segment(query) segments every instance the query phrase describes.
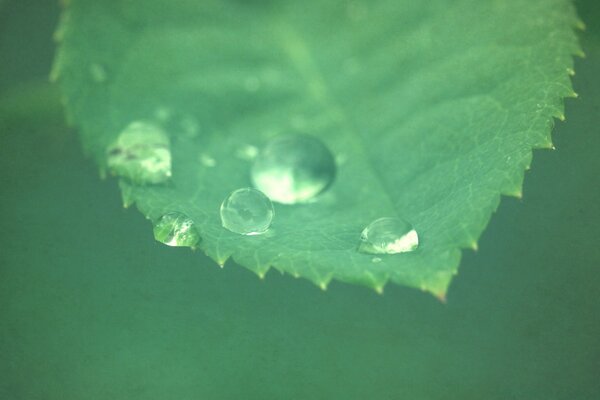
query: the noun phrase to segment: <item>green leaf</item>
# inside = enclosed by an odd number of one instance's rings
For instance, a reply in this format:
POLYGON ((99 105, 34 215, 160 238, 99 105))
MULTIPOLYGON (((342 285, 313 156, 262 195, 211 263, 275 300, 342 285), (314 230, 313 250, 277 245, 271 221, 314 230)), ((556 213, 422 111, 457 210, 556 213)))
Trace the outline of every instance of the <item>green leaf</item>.
POLYGON ((458 267, 462 248, 473 248, 503 194, 520 197, 524 171, 530 165, 533 148, 550 148, 553 118, 563 119, 563 97, 576 96, 571 88, 572 54, 581 54, 573 28, 580 24, 569 0, 443 1, 243 1, 147 0, 117 1, 71 0, 56 36, 61 42, 52 77, 61 81, 70 120, 80 129, 84 145, 104 170, 107 166, 107 154, 120 132, 133 122, 172 118, 164 127, 169 136, 173 164, 170 184, 144 186, 121 180, 125 204, 134 203, 155 224, 164 213, 181 212, 194 220, 202 238, 200 248, 221 265, 229 258, 263 276, 271 267, 326 287, 331 279, 366 285, 381 291, 387 281, 420 288, 442 297, 458 267), (268 234, 249 237, 236 235, 220 227, 219 204, 234 189, 250 186, 250 161, 238 155, 247 146, 262 146, 271 137, 291 132, 318 136, 339 160, 336 181, 316 202, 300 205, 276 205, 274 222, 268 234), (375 218, 394 215, 412 222, 422 241, 416 252, 381 257, 381 262, 356 251, 361 230, 375 218))

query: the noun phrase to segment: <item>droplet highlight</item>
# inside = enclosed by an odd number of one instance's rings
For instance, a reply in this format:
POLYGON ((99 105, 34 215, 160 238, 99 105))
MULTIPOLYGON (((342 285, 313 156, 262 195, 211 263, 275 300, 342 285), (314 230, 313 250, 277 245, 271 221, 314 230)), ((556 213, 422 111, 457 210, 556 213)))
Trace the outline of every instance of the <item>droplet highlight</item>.
POLYGON ((372 254, 396 254, 400 253, 411 252, 417 249, 419 244, 418 234, 411 224, 401 218, 385 217, 376 220, 372 222, 362 231, 358 250, 363 253, 372 254))
POLYGON ((243 188, 234 191, 225 198, 221 205, 220 212, 222 226, 232 232, 244 235, 259 235, 265 233, 271 225, 274 214, 273 204, 265 194, 258 190, 251 188, 243 188))
POLYGON ((251 176, 254 186, 263 192, 273 201, 285 204, 291 204, 307 202, 327 189, 334 180, 336 172, 335 159, 329 149, 318 139, 309 135, 286 135, 275 137, 265 146, 256 158, 252 167, 251 176))
POLYGON ((122 131, 113 145, 107 149, 107 164, 112 173, 125 178, 136 184, 156 184, 163 183, 170 179, 172 174, 170 145, 169 136, 158 126, 148 122, 136 121, 131 123, 122 131))
POLYGON ((153 231, 156 240, 169 246, 178 247, 190 247, 194 248, 200 241, 200 236, 195 226, 194 221, 181 212, 173 212, 163 215, 155 225, 153 231))

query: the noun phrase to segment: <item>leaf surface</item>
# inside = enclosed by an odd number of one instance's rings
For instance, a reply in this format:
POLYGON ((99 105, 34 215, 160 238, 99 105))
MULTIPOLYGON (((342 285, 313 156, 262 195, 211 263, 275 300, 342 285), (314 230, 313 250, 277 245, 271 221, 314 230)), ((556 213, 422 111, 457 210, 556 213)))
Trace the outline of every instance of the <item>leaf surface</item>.
POLYGON ((361 284, 380 290, 389 281, 426 290, 442 298, 459 265, 461 248, 476 248, 477 240, 498 205, 501 193, 520 197, 524 170, 530 166, 533 148, 550 148, 553 118, 563 118, 563 97, 574 96, 569 79, 573 55, 581 53, 573 30, 579 23, 570 0, 445 1, 238 1, 146 0, 116 1, 71 0, 56 36, 61 43, 52 77, 61 81, 70 120, 80 128, 84 146, 104 170, 107 166, 107 151, 124 128, 134 121, 161 120, 170 138, 173 168, 169 184, 135 185, 123 178, 120 182, 126 204, 134 203, 154 224, 166 213, 181 212, 194 220, 202 238, 200 248, 221 265, 229 258, 263 276, 271 267, 325 287, 332 279, 361 284), (243 155, 248 146, 262 147, 273 136, 294 133, 316 135, 330 148, 337 160, 337 178, 328 191, 309 204, 275 205, 275 219, 268 235, 240 236, 221 228, 219 206, 228 193, 238 188, 250 186, 250 161, 243 155), (422 242, 416 252, 377 257, 356 252, 360 233, 372 220, 387 216, 401 217, 413 223, 422 242))

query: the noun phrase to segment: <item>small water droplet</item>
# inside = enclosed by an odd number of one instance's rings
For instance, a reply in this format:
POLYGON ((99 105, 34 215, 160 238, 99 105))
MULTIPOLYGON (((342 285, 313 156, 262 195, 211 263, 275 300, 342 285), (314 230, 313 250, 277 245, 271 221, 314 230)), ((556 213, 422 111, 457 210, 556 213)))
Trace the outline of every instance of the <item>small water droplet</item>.
POLYGON ((116 141, 107 151, 107 165, 113 173, 128 179, 136 184, 156 184, 166 182, 171 176, 171 155, 169 138, 161 128, 151 123, 142 121, 136 121, 131 123, 121 132, 116 141))
POLYGON ((236 150, 236 155, 237 157, 244 160, 251 161, 255 159, 258 154, 258 148, 255 146, 249 145, 245 145, 236 150))
POLYGON ((274 214, 273 205, 267 196, 258 190, 251 188, 243 188, 234 191, 228 195, 221 205, 220 214, 223 227, 235 233, 246 235, 257 235, 265 233, 271 225, 274 214))
POLYGON ((96 83, 103 83, 107 81, 108 77, 108 75, 106 69, 101 65, 97 63, 93 63, 90 67, 89 71, 92 78, 96 83))
POLYGON ((276 137, 269 142, 256 158, 251 171, 252 180, 255 186, 264 193, 272 200, 280 203, 291 204, 302 202, 306 202, 321 193, 331 185, 335 177, 336 169, 334 157, 327 147, 317 138, 307 135, 286 135, 276 137))
POLYGON ((195 247, 200 240, 200 236, 195 226, 194 221, 181 212, 172 212, 161 217, 154 227, 153 232, 156 240, 169 246, 178 247, 195 247))
POLYGON ((199 155, 199 160, 203 166, 210 168, 215 167, 217 163, 215 159, 207 153, 203 153, 199 155))
POLYGON ((373 257, 371 261, 374 263, 378 263, 382 262, 382 259, 378 257, 373 257))
POLYGON ((378 219, 372 222, 362 231, 358 251, 370 254, 394 254, 414 251, 418 247, 419 241, 417 232, 409 223, 399 218, 393 218, 388 217, 378 219))

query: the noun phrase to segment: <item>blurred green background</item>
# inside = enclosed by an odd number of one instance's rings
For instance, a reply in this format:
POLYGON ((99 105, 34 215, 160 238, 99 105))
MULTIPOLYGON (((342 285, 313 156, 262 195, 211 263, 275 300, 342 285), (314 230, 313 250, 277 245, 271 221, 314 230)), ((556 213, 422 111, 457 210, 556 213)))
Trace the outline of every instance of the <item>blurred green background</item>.
POLYGON ((66 127, 56 90, 46 83, 54 49, 51 37, 60 10, 53 1, 0 0, 0 315, 0 400, 181 399, 600 399, 600 232, 600 156, 600 14, 597 0, 578 2, 579 11, 589 29, 580 36, 588 58, 577 60, 574 85, 580 99, 566 101, 567 122, 557 124, 554 135, 556 151, 535 151, 532 170, 526 174, 523 200, 505 198, 481 240, 479 252, 465 252, 460 272, 450 288, 447 305, 419 291, 389 285, 383 297, 363 288, 334 283, 325 293, 307 282, 270 272, 263 282, 243 268, 229 263, 223 271, 200 253, 166 247, 153 240, 151 226, 137 211, 123 209, 115 180, 100 181, 95 167, 81 152, 76 133, 66 127))

